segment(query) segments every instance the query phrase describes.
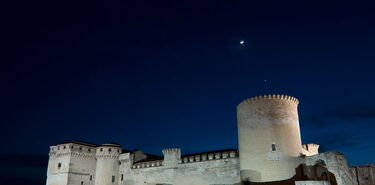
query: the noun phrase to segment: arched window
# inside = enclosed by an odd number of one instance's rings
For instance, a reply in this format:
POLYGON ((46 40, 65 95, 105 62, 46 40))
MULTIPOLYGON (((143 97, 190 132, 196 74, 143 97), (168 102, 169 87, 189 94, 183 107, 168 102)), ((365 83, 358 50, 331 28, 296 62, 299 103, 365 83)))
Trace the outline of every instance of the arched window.
POLYGON ((276 151, 276 146, 277 145, 273 144, 271 146, 272 151, 276 151))

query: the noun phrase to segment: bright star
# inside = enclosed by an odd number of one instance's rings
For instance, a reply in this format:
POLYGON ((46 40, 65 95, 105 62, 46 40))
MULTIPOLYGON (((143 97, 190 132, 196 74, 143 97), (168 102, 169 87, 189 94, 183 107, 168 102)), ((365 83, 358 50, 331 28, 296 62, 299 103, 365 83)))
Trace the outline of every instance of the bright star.
POLYGON ((244 43, 244 41, 242 39, 240 42, 240 45, 243 45, 244 43))

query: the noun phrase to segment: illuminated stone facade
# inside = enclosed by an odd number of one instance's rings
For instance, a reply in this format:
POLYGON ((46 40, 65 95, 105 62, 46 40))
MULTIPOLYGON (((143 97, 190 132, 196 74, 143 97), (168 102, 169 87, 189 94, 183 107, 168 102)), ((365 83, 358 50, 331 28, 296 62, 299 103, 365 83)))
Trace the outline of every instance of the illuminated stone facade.
POLYGON ((298 102, 296 98, 284 95, 266 95, 250 98, 245 100, 237 106, 239 150, 231 149, 185 155, 181 155, 181 149, 177 148, 162 149, 163 156, 157 156, 144 153, 140 150, 129 151, 123 149, 119 144, 112 143, 97 145, 74 141, 51 146, 47 175, 47 185, 227 185, 254 184, 317 185, 375 185, 375 166, 348 167, 345 156, 337 152, 318 153, 319 145, 315 144, 302 145, 301 141, 297 109, 298 102))

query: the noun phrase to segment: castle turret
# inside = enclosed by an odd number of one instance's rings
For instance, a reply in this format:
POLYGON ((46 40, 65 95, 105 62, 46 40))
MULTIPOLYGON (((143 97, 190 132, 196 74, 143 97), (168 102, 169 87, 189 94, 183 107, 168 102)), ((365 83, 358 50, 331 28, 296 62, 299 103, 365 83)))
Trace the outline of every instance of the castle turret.
POLYGON ((70 141, 50 147, 50 158, 48 163, 47 180, 46 184, 49 185, 64 184, 62 185, 71 184, 94 185, 94 177, 96 165, 95 155, 95 151, 96 145, 91 144, 83 142, 75 141, 70 141))
POLYGON ((96 168, 95 185, 117 185, 119 180, 119 156, 122 152, 122 150, 121 146, 117 144, 112 143, 110 144, 104 144, 98 147, 97 146, 96 153, 97 162, 96 164, 96 168))
POLYGON ((264 182, 285 180, 291 178, 295 175, 295 170, 299 164, 297 159, 300 155, 302 149, 297 109, 298 101, 296 98, 284 95, 265 95, 246 99, 237 106, 238 132, 240 167, 240 176, 243 181, 258 182, 264 182))
POLYGON ((179 148, 169 148, 167 149, 163 149, 162 152, 164 156, 163 166, 164 165, 166 167, 176 167, 180 162, 181 164, 181 149, 179 148))

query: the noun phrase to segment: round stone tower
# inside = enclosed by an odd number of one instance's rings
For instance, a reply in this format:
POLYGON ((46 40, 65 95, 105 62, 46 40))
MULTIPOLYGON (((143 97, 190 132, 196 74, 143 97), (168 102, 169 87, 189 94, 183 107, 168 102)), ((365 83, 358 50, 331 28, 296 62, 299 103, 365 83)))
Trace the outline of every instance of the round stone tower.
POLYGON ((119 172, 119 162, 118 158, 121 153, 122 153, 122 149, 120 145, 114 143, 110 143, 108 144, 104 144, 100 146, 97 147, 96 152, 97 163, 96 164, 96 168, 95 185, 111 185, 118 184, 119 176, 118 178, 119 172))
POLYGON ((238 132, 240 167, 240 175, 242 181, 257 182, 264 182, 286 180, 296 175, 295 170, 299 165, 297 157, 299 157, 302 150, 297 108, 298 102, 296 98, 285 95, 265 95, 250 98, 245 100, 237 106, 238 132))

